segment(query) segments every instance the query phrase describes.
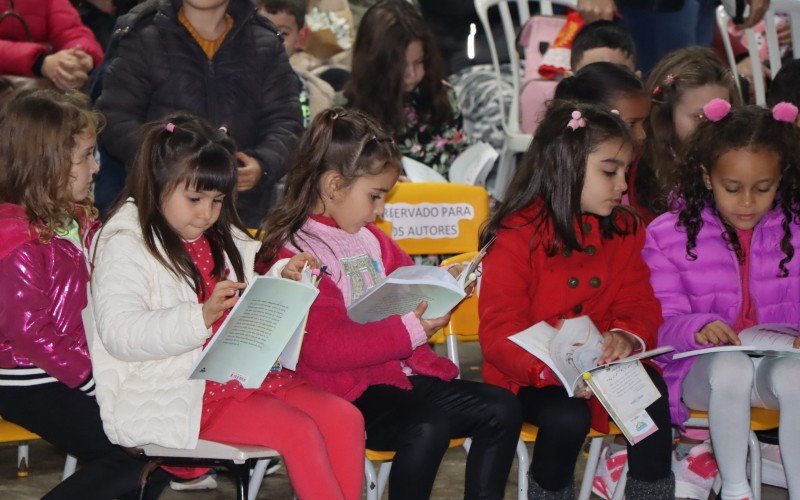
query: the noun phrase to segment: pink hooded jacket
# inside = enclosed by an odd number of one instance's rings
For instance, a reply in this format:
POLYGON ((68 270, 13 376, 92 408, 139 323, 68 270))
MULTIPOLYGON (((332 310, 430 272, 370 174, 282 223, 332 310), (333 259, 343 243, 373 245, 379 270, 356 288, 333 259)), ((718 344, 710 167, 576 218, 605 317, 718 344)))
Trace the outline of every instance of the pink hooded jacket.
MULTIPOLYGON (((648 226, 643 258, 651 269, 650 282, 661 303, 664 321, 659 330, 659 345, 672 345, 677 353, 705 347, 696 342, 695 335, 706 324, 720 319, 732 326, 743 305, 739 263, 734 253, 722 238, 723 228, 721 221, 709 207, 702 211, 703 226, 697 236, 696 260, 688 260, 686 252, 686 232, 684 227, 677 227, 678 214, 666 213, 657 218, 648 226)), ((785 219, 779 209, 773 209, 764 216, 754 229, 750 250, 750 292, 755 304, 758 323, 780 323, 800 326, 800 224, 790 223, 792 245, 796 252, 792 260, 786 264, 788 275, 780 278, 779 263, 785 256, 780 247, 783 231, 781 226, 785 219)), ((694 363, 695 357, 672 361, 669 354, 660 358, 664 379, 668 385, 672 420, 677 425, 681 425, 689 418, 689 411, 681 400, 682 382, 694 363)))
MULTIPOLYGON (((36 367, 68 386, 75 388, 91 377, 91 367, 81 314, 87 303, 86 286, 90 276, 83 251, 66 238, 55 238, 48 244, 42 244, 30 227, 26 213, 19 205, 5 203, 0 205, 0 315, 0 369, 36 367)), ((95 222, 87 233, 92 234, 99 224, 95 222)))

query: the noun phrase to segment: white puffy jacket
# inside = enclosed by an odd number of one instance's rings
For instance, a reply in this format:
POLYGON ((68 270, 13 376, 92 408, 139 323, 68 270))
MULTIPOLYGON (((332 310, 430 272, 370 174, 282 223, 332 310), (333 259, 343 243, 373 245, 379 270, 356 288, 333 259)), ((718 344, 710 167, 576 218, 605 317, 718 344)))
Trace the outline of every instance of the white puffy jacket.
MULTIPOLYGON (((90 348, 99 405, 105 431, 111 442, 124 446, 139 446, 150 443, 173 448, 194 448, 197 444, 205 384, 204 380, 189 380, 188 375, 211 331, 206 328, 196 294, 185 280, 177 278, 152 256, 145 246, 140 228, 136 206, 130 199, 106 224, 95 240, 94 267, 89 294, 89 305, 84 313, 84 322, 90 348)), ((261 244, 235 229, 234 237, 242 258, 246 282, 252 279, 255 256, 261 244)))

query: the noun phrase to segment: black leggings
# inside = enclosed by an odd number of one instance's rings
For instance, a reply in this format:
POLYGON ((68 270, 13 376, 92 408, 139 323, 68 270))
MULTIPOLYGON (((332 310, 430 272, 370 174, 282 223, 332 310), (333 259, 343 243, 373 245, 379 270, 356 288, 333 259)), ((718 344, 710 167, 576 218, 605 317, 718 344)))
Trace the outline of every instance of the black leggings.
POLYGON ((507 479, 513 459, 522 421, 520 406, 512 393, 502 388, 464 380, 442 381, 436 378, 413 375, 410 380, 414 388, 408 390, 386 385, 371 386, 353 403, 364 415, 367 435, 366 446, 373 450, 396 451, 391 470, 388 497, 396 499, 429 499, 440 463, 451 439, 469 437, 473 439, 467 461, 465 477, 465 498, 502 499, 507 479))
POLYGON ((22 426, 35 433, 62 451, 75 456, 82 466, 69 478, 58 485, 43 498, 49 499, 111 499, 135 493, 143 463, 110 442, 104 432, 96 400, 77 389, 71 389, 60 382, 26 387, 0 387, 0 414, 4 419, 22 426))
MULTIPOLYGON (((563 489, 573 480, 576 461, 590 429, 591 420, 588 401, 581 398, 570 398, 562 386, 551 386, 542 388, 524 387, 517 393, 522 406, 525 420, 539 427, 529 471, 534 480, 545 490, 556 491, 563 489)), ((669 477, 671 468, 672 433, 666 384, 656 369, 648 365, 643 366, 661 394, 660 398, 646 409, 658 428, 656 432, 634 446, 628 445, 628 455, 629 473, 632 478, 650 482, 669 477)))

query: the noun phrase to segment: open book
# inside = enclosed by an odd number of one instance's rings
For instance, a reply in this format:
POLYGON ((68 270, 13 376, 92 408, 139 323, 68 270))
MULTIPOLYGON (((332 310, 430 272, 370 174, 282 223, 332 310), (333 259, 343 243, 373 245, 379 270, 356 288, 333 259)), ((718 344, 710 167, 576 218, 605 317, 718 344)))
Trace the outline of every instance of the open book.
POLYGON ((800 336, 800 331, 795 327, 783 324, 761 324, 741 331, 738 335, 741 345, 726 345, 709 347, 675 354, 672 359, 680 359, 714 352, 735 351, 742 351, 750 355, 761 356, 800 356, 800 350, 792 347, 795 338, 800 336))
POLYGON ((561 382, 568 394, 573 398, 585 388, 584 383, 589 386, 631 443, 640 441, 657 430, 645 409, 660 397, 658 390, 647 375, 639 360, 672 351, 673 347, 667 346, 643 352, 603 365, 596 364, 602 353, 603 337, 589 318, 585 316, 565 320, 559 330, 544 322, 540 322, 508 339, 532 354, 547 365, 561 382))
POLYGON ((402 161, 404 172, 411 182, 449 182, 463 184, 482 186, 485 182, 488 175, 498 156, 497 151, 487 143, 477 142, 467 148, 454 159, 448 171, 448 178, 446 178, 429 166, 409 157, 403 157, 402 161))
POLYGON ((406 266, 398 268, 388 276, 378 282, 349 306, 348 315, 351 319, 359 323, 366 323, 380 320, 392 315, 403 315, 415 310, 422 300, 428 302, 428 307, 423 315, 424 319, 438 318, 447 314, 466 297, 465 289, 477 279, 476 270, 491 243, 491 241, 464 267, 458 277, 453 277, 447 269, 433 266, 406 266))
POLYGON ((429 166, 409 157, 402 157, 402 163, 405 176, 412 182, 422 182, 445 183, 449 181, 446 178, 429 166))
POLYGON ((262 276, 256 277, 230 312, 191 370, 189 379, 206 379, 222 383, 237 379, 245 388, 258 388, 278 359, 285 368, 295 369, 301 346, 309 309, 318 294, 317 288, 313 285, 310 270, 304 270, 303 280, 299 282, 276 277, 262 276))

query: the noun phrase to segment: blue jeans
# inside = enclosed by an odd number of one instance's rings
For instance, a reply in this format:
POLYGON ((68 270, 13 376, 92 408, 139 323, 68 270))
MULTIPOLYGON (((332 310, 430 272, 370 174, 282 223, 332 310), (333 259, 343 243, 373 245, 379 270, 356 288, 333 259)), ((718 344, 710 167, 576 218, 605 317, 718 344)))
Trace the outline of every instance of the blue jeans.
POLYGON ((685 0, 683 8, 676 12, 657 12, 634 7, 632 2, 623 3, 619 8, 623 18, 621 23, 632 32, 637 48, 637 65, 645 78, 662 57, 668 53, 680 48, 693 45, 710 46, 713 39, 714 28, 715 4, 714 0, 685 0))

